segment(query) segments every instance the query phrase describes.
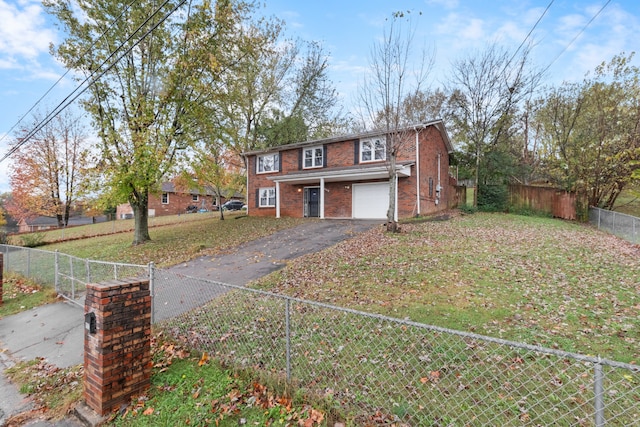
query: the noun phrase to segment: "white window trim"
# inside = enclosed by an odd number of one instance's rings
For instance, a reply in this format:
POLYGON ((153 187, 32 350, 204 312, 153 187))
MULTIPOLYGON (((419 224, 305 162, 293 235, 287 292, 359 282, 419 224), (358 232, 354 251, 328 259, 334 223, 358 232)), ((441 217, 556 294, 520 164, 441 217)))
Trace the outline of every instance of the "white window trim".
POLYGON ((274 187, 262 187, 264 188, 259 188, 258 203, 258 207, 262 208, 266 208, 266 207, 270 208, 276 206, 276 188, 274 187), (266 190, 267 191, 273 191, 273 204, 268 204, 271 198, 269 193, 267 199, 267 204, 263 204, 262 192, 266 190))
POLYGON ((198 202, 199 200, 199 195, 195 194, 192 194, 192 201, 194 202, 198 202))
POLYGON ((379 162, 387 160, 386 153, 386 143, 383 136, 362 140, 360 142, 360 154, 359 152, 360 159, 360 163, 379 162), (376 153, 376 141, 380 141, 383 145, 384 149, 384 157, 380 159, 375 159, 376 153), (363 160, 363 148, 366 143, 371 143, 371 159, 367 160, 363 160))
POLYGON ((168 204, 169 204, 169 193, 167 192, 163 193, 162 192, 161 199, 161 204, 165 205, 168 204), (165 199, 165 195, 166 197, 166 202, 165 199))
POLYGON ((325 155, 323 146, 317 146, 303 149, 303 154, 302 163, 303 169, 323 168, 324 162, 324 155, 325 155), (320 159, 320 164, 316 164, 315 152, 317 149, 321 150, 322 155, 320 159), (311 157, 312 163, 311 167, 306 165, 306 156, 307 152, 311 152, 311 157))
POLYGON ((279 172, 279 153, 269 153, 271 154, 257 155, 256 158, 256 174, 261 174, 279 172), (274 157, 273 161, 274 169, 272 170, 264 171, 266 170, 260 171, 260 160, 261 158, 265 158, 267 157, 274 157))

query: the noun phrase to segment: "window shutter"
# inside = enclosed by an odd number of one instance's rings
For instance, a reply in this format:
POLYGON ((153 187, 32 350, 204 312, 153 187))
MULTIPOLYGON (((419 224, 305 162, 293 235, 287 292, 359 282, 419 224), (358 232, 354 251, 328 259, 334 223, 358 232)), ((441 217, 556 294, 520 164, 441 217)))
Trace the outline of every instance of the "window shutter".
POLYGON ((278 160, 279 162, 278 167, 278 171, 281 172, 282 172, 282 152, 278 152, 278 160))
POLYGON ((360 150, 359 145, 359 140, 355 140, 354 143, 354 164, 359 164, 359 154, 360 150))
POLYGON ((298 154, 299 154, 298 159, 298 170, 302 170, 303 168, 303 150, 304 149, 300 148, 298 154))
POLYGON ((255 206, 257 209, 260 205, 260 190, 258 189, 256 189, 256 195, 255 206))
POLYGON ((327 168, 327 153, 328 149, 327 148, 327 144, 323 145, 323 167, 327 168))

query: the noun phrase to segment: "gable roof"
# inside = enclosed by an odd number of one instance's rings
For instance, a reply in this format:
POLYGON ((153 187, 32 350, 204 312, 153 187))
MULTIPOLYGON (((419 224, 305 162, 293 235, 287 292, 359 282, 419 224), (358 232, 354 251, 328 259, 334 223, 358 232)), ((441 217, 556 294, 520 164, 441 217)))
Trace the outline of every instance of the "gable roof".
MULTIPOLYGON (((380 135, 386 132, 377 130, 359 133, 342 135, 326 138, 288 144, 285 145, 250 151, 242 153, 243 156, 247 156, 306 147, 323 144, 353 140, 367 138, 380 135)), ((444 122, 440 119, 432 121, 405 126, 398 129, 398 132, 402 132, 425 129, 432 126, 436 128, 441 134, 447 149, 447 153, 452 153, 454 149, 445 127, 444 122)))

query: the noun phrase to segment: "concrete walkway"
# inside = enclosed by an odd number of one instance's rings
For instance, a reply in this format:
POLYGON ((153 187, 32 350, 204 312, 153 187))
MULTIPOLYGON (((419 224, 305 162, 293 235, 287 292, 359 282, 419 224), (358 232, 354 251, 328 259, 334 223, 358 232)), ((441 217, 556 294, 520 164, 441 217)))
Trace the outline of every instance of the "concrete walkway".
MULTIPOLYGON (((249 242, 218 256, 204 256, 170 268, 171 272, 237 285, 244 285, 255 279, 262 277, 285 266, 287 261, 306 254, 322 250, 382 223, 383 221, 326 220, 322 221, 309 221, 290 229, 280 231, 270 236, 249 242)), ((0 373, 13 364, 16 359, 31 360, 41 356, 61 368, 83 363, 84 319, 82 307, 65 301, 39 307, 0 319, 0 373)), ((0 426, 4 426, 8 418, 31 408, 31 404, 4 375, 0 375, 0 426)), ((61 427, 82 425, 72 417, 54 424, 44 421, 35 421, 26 425, 38 427, 56 426, 61 427)))
MULTIPOLYGON (((63 368, 83 363, 83 309, 75 304, 64 302, 59 302, 42 306, 0 319, 0 372, 13 365, 16 360, 32 360, 38 357, 45 357, 47 361, 59 367, 63 368)), ((4 425, 9 417, 32 409, 32 402, 19 392, 15 385, 9 382, 5 375, 0 375, 0 426, 4 425)), ((52 425, 61 426, 78 426, 82 425, 79 421, 71 418, 53 424, 43 421, 35 421, 24 425, 44 427, 52 425)))

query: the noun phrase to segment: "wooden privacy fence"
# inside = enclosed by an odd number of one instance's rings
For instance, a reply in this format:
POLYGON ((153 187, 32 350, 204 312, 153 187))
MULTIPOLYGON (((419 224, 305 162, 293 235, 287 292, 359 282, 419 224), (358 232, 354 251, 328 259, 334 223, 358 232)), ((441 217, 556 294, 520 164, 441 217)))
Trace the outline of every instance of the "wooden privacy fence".
POLYGON ((510 206, 519 209, 529 209, 550 214, 554 217, 571 220, 578 219, 577 205, 579 201, 576 193, 553 188, 511 184, 509 187, 510 206))

